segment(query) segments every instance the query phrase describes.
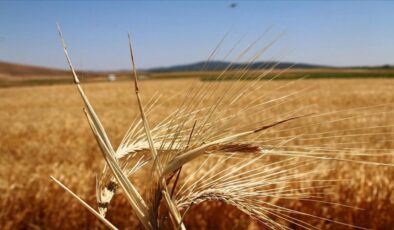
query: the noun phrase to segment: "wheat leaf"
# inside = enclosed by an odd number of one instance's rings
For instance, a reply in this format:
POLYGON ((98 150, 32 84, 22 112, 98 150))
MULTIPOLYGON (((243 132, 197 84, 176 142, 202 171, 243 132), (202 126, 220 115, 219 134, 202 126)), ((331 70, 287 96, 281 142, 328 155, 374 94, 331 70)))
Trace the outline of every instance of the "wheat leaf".
POLYGON ((113 153, 106 147, 104 142, 98 133, 94 125, 89 113, 85 110, 84 110, 88 120, 91 128, 94 134, 106 161, 114 175, 124 192, 128 200, 139 219, 146 229, 150 229, 151 225, 148 219, 148 213, 146 205, 143 199, 131 182, 129 181, 120 168, 115 158, 113 153))

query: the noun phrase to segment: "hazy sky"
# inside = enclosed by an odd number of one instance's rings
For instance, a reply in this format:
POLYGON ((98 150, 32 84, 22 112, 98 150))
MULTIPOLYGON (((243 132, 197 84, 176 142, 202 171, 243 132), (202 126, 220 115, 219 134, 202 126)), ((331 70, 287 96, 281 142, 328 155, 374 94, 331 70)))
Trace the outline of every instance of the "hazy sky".
POLYGON ((279 39, 271 50, 261 60, 276 58, 281 60, 340 66, 357 65, 371 65, 394 64, 394 1, 361 1, 199 1, 129 1, 106 2, 102 1, 65 2, 57 1, 50 2, 40 1, 20 1, 14 2, 0 1, 0 60, 21 63, 66 68, 66 63, 59 42, 56 26, 56 21, 61 25, 74 63, 78 68, 98 70, 129 69, 129 56, 127 44, 127 31, 132 33, 136 54, 136 60, 138 68, 144 68, 186 63, 207 59, 210 52, 224 35, 229 32, 222 50, 222 56, 242 37, 244 37, 239 47, 245 46, 264 33, 258 48, 274 40, 280 35, 279 39), (229 5, 234 2, 238 3, 237 7, 231 9, 229 5))

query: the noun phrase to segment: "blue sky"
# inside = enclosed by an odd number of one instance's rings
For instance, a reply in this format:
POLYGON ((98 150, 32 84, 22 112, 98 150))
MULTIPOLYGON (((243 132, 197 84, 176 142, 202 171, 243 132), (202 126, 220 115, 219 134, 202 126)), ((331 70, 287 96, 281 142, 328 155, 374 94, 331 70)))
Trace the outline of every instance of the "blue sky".
POLYGON ((261 35, 264 34, 259 46, 266 44, 281 36, 272 49, 259 60, 270 59, 340 66, 394 64, 394 2, 386 1, 247 1, 120 1, 115 2, 97 1, 25 1, 0 1, 0 60, 5 61, 53 67, 66 68, 66 63, 59 42, 56 26, 57 21, 61 26, 74 63, 78 69, 104 70, 128 69, 130 64, 127 43, 127 31, 132 33, 138 68, 145 68, 187 63, 204 60, 222 37, 229 32, 222 49, 222 55, 240 38, 244 37, 239 47, 248 45, 261 35), (235 9, 228 6, 231 2, 239 3, 235 9))

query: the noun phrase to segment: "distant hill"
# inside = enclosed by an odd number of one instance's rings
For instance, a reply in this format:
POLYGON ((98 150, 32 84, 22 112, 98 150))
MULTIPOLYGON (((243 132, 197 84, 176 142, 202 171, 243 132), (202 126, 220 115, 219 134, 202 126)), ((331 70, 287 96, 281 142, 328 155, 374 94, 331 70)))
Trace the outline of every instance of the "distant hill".
MULTIPOLYGON (((346 67, 339 68, 337 67, 328 66, 312 64, 284 62, 279 63, 273 62, 257 62, 252 64, 242 63, 234 63, 219 61, 211 61, 207 62, 199 62, 188 64, 177 65, 166 67, 162 67, 140 70, 139 73, 146 72, 176 72, 199 71, 220 71, 226 69, 231 63, 231 70, 240 69, 247 67, 249 69, 259 69, 275 67, 277 69, 284 69, 288 68, 299 69, 312 69, 316 68, 335 69, 387 69, 394 69, 392 65, 372 66, 346 67)), ((5 62, 0 60, 0 75, 17 76, 61 76, 70 75, 70 71, 68 70, 28 65, 5 62)), ((86 76, 106 76, 111 73, 122 75, 129 75, 131 70, 119 70, 117 71, 79 71, 76 73, 86 76)))
POLYGON ((40 67, 27 65, 4 62, 0 61, 0 74, 4 74, 13 76, 36 75, 62 75, 69 74, 69 71, 56 69, 52 68, 40 67))
MULTIPOLYGON (((69 75, 71 74, 69 70, 64 70, 60 69, 35 66, 22 64, 18 64, 0 61, 0 75, 19 76, 21 77, 26 76, 62 76, 69 75)), ((85 76, 94 76, 106 74, 106 72, 83 71, 77 71, 77 73, 82 74, 85 76)))
POLYGON ((332 68, 328 66, 310 64, 300 63, 280 62, 282 63, 272 62, 256 62, 251 64, 243 63, 235 63, 219 61, 210 61, 208 62, 200 62, 188 64, 171 66, 169 67, 163 67, 147 69, 146 71, 151 72, 165 72, 188 71, 198 71, 203 70, 208 71, 219 70, 223 70, 231 64, 231 69, 241 69, 246 67, 249 69, 257 69, 270 68, 275 66, 276 69, 283 69, 291 67, 292 68, 301 68, 305 69, 310 68, 332 68))

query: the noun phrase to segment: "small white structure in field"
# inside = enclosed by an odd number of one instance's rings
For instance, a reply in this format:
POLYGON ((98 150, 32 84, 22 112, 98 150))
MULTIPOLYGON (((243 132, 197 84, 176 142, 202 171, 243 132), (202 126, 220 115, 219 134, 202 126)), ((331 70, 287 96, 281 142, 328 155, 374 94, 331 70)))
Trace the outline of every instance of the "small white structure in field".
POLYGON ((141 75, 137 77, 141 80, 145 80, 148 79, 148 76, 144 75, 141 75))
POLYGON ((111 82, 116 80, 116 75, 114 74, 108 74, 107 78, 108 79, 106 80, 111 82))

